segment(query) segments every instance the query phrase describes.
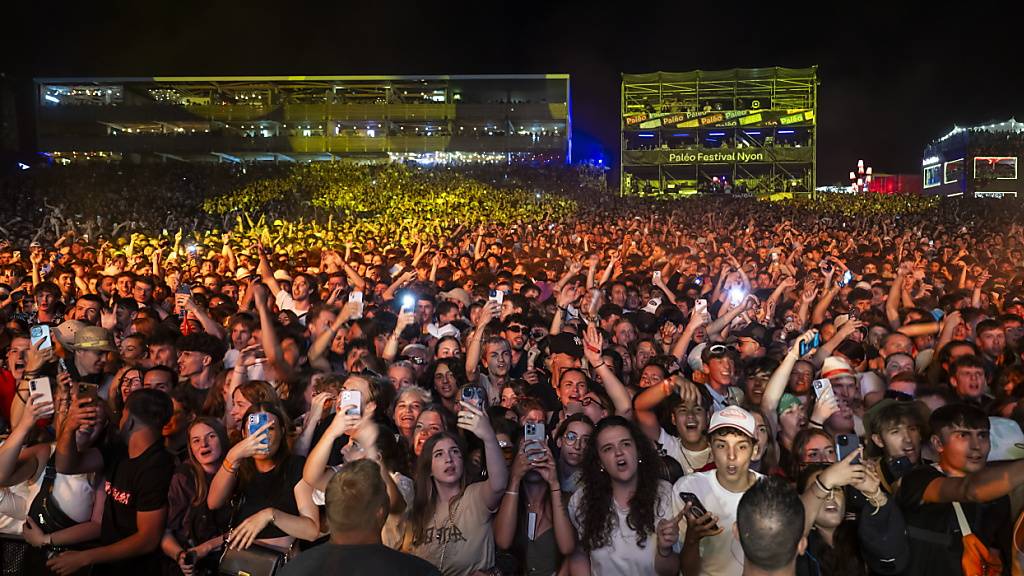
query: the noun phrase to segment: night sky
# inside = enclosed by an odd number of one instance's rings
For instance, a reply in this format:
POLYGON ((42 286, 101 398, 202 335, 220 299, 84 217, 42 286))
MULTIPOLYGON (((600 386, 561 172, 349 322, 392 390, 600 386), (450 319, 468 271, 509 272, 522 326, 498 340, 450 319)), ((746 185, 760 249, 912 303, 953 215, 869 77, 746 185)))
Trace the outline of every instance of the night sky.
POLYGON ((370 0, 331 2, 136 1, 130 2, 78 2, 18 3, 21 8, 6 7, 0 71, 22 76, 284 75, 551 73, 571 73, 576 149, 602 147, 607 158, 617 162, 619 73, 745 67, 819 65, 819 184, 841 181, 861 157, 879 172, 919 172, 922 147, 954 127, 1024 116, 1024 20, 1018 3, 913 3, 893 1, 875 6, 821 4, 713 2, 621 3, 622 9, 606 3, 455 3, 370 0), (731 9, 714 11, 701 7, 730 5, 731 9))

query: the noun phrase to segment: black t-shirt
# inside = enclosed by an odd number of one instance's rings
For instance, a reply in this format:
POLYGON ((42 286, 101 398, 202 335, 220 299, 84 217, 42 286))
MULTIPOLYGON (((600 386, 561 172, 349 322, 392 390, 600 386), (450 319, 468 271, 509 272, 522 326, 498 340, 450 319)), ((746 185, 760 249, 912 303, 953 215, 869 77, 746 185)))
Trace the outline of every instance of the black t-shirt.
MULTIPOLYGON (((907 473, 903 478, 895 498, 902 511, 907 524, 911 556, 907 574, 926 574, 930 576, 961 576, 962 536, 952 504, 939 504, 923 503, 923 496, 928 484, 944 475, 932 466, 922 465, 907 473)), ((1000 549, 1006 568, 1010 566, 1011 526, 1009 514, 1010 506, 1009 498, 1005 497, 984 504, 960 503, 973 533, 987 546, 1000 549)))
POLYGON ((180 385, 185 392, 193 408, 198 411, 202 411, 204 405, 209 394, 210 388, 202 389, 194 387, 189 382, 185 382, 180 385))
POLYGON ((325 567, 343 567, 343 573, 347 576, 378 576, 382 575, 397 576, 440 576, 438 569, 430 563, 418 557, 393 550, 380 544, 368 545, 341 545, 328 543, 303 552, 285 566, 279 576, 319 576, 324 573, 325 567))
MULTIPOLYGON (((305 460, 302 456, 291 455, 268 473, 257 473, 246 483, 240 487, 243 499, 234 525, 238 525, 245 519, 268 507, 293 515, 299 515, 293 489, 302 480, 302 472, 305 460)), ((287 534, 272 524, 258 534, 259 540, 287 536, 287 534)))
MULTIPOLYGON (((164 449, 162 440, 158 440, 136 458, 130 458, 126 444, 118 442, 108 443, 102 450, 106 477, 105 491, 107 496, 101 530, 101 542, 107 546, 137 533, 136 513, 155 511, 167 506, 168 489, 174 469, 172 456, 164 449)), ((149 568, 159 570, 160 551, 158 549, 146 555, 129 559, 110 565, 100 574, 143 573, 149 568)))

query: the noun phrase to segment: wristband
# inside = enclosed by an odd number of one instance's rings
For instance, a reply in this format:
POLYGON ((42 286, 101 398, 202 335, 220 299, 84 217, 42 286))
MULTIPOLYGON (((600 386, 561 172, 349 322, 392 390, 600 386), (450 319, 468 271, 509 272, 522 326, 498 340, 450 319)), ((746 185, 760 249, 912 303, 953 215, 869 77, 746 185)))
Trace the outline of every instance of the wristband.
POLYGON ((517 496, 520 494, 518 493, 520 492, 507 490, 503 493, 507 495, 517 496))
POLYGON ((818 428, 824 428, 823 423, 818 422, 812 419, 808 419, 808 423, 818 428))
POLYGON ((591 368, 596 371, 596 370, 602 367, 607 366, 607 363, 603 361, 601 363, 596 365, 591 368))
POLYGON ((820 475, 815 478, 815 482, 816 486, 822 490, 827 493, 831 493, 832 488, 826 486, 821 480, 820 475))
POLYGON ((228 473, 233 475, 237 471, 237 467, 233 467, 228 459, 225 458, 222 464, 222 468, 228 473))

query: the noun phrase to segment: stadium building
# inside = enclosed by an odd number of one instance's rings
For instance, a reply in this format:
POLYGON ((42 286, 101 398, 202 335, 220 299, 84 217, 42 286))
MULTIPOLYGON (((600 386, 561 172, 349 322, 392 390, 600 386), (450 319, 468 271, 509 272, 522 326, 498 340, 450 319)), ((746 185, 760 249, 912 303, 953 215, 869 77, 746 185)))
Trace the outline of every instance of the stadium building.
POLYGON ((772 68, 672 73, 623 74, 621 90, 621 190, 623 194, 645 195, 709 193, 801 193, 814 191, 816 182, 816 138, 817 68, 792 69, 772 68))
POLYGON ((922 163, 923 190, 926 195, 982 197, 1016 197, 1024 194, 1024 182, 1019 173, 1019 163, 1024 155, 1024 123, 1011 119, 1004 122, 972 127, 955 127, 951 132, 931 143, 924 152, 922 163))
POLYGON ((126 159, 132 161, 301 161, 345 159, 364 162, 409 161, 424 163, 495 162, 570 162, 572 157, 569 76, 565 74, 540 75, 212 77, 99 78, 37 78, 34 82, 36 105, 36 147, 60 162, 88 159, 126 159))

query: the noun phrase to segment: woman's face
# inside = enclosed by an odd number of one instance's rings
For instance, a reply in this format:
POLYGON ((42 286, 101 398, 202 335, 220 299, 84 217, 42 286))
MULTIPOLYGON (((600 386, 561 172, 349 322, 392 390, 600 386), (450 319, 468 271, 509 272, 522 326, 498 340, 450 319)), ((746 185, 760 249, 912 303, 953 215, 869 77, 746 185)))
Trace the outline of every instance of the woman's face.
POLYGON ((809 439, 804 447, 801 462, 805 464, 814 463, 835 463, 837 459, 834 445, 830 440, 821 435, 816 434, 809 439))
POLYGON ((202 423, 192 426, 189 432, 189 445, 193 456, 198 463, 203 466, 210 466, 215 465, 220 461, 223 451, 219 437, 214 429, 207 425, 202 423))
POLYGON ((603 468, 609 475, 613 482, 629 482, 635 477, 638 467, 638 450, 633 437, 627 428, 620 426, 610 426, 599 433, 596 440, 599 459, 603 468))
POLYGON ((457 342, 453 340, 446 340, 437 345, 436 355, 438 359, 454 357, 460 357, 461 353, 461 349, 457 342))
POLYGON ((502 407, 509 409, 513 408, 516 404, 518 399, 514 388, 510 387, 506 387, 502 389, 500 402, 502 407))
POLYGON ((423 403, 417 395, 411 394, 405 394, 400 396, 395 406, 393 417, 396 424, 401 431, 406 434, 411 434, 421 413, 423 407, 423 403))
POLYGON ((788 388, 791 393, 798 396, 807 394, 810 388, 811 383, 813 379, 814 371, 812 366, 806 362, 798 361, 794 366, 789 379, 788 388))
POLYGON ((434 375, 434 386, 440 397, 450 400, 454 398, 458 387, 454 374, 447 365, 439 364, 435 370, 434 375))
MULTIPOLYGON (((815 525, 824 528, 832 529, 838 527, 843 521, 845 514, 845 491, 838 489, 831 491, 829 496, 824 500, 815 521, 815 525)), ((821 474, 815 474, 815 478, 821 474)))
POLYGON ((645 389, 660 383, 665 377, 665 373, 661 366, 655 364, 644 366, 639 379, 639 387, 645 389))
POLYGON ((236 389, 232 396, 232 407, 230 412, 235 429, 241 429, 245 413, 251 406, 251 402, 244 396, 240 390, 236 389))
POLYGON ((414 453, 418 457, 422 451, 424 443, 434 435, 444 430, 444 424, 441 415, 433 411, 422 412, 416 422, 414 429, 414 453))
POLYGON ((138 389, 142 388, 142 376, 140 371, 133 369, 128 369, 123 375, 120 384, 120 390, 123 399, 127 399, 130 394, 138 389))
MULTIPOLYGON (((269 417, 270 425, 267 432, 269 443, 269 450, 266 452, 259 451, 252 457, 256 460, 270 460, 276 454, 280 447, 284 437, 284 432, 281 428, 280 423, 275 415, 268 413, 269 417)), ((244 436, 248 436, 248 432, 247 427, 243 427, 244 436)))
POLYGON ((779 416, 779 423, 784 437, 793 438, 806 424, 806 418, 805 411, 801 405, 797 404, 788 409, 779 416))
POLYGON ((431 456, 431 475, 437 483, 451 484, 460 482, 463 472, 463 456, 455 441, 449 438, 445 438, 434 444, 431 456))

